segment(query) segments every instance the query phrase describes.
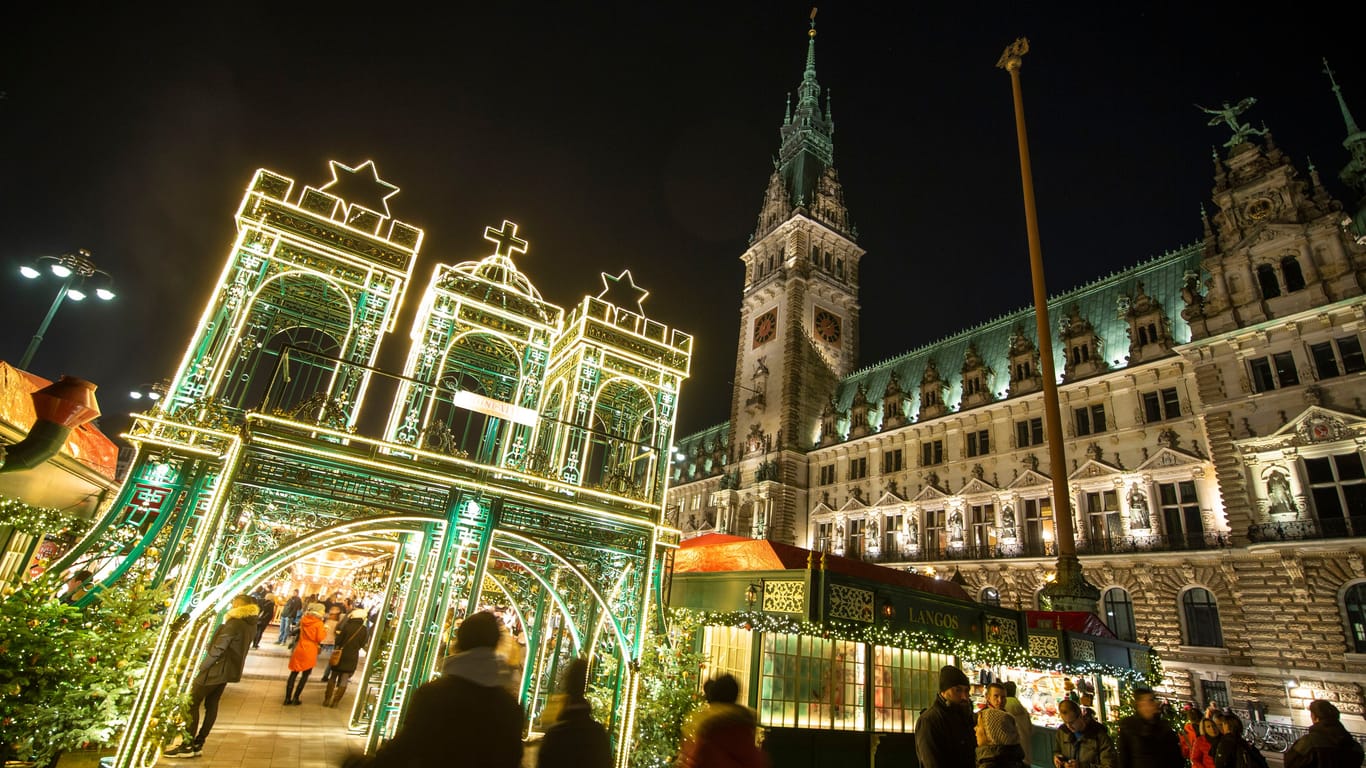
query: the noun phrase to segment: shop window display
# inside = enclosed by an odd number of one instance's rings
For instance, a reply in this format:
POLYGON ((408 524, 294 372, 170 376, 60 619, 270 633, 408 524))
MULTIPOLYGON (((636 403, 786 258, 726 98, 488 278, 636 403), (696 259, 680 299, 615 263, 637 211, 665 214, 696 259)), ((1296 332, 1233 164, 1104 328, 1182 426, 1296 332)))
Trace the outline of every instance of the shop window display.
POLYGON ((764 634, 759 699, 759 723, 764 726, 854 730, 865 729, 864 719, 866 645, 857 642, 781 633, 764 634))

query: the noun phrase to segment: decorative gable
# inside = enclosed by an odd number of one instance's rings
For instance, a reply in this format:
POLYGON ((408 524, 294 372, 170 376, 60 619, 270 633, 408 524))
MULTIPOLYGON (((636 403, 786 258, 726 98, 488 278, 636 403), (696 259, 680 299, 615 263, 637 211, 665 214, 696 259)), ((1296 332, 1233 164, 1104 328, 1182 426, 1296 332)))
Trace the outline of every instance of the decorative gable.
POLYGON ((1135 470, 1139 472, 1149 472, 1185 466, 1202 465, 1206 462, 1200 457, 1180 449, 1163 447, 1151 456, 1135 470))
POLYGON ((948 497, 948 494, 931 484, 927 484, 912 500, 912 502, 930 502, 942 500, 948 497))
POLYGON ((1051 486, 1051 480, 1048 476, 1031 469, 1027 469, 1006 486, 1006 490, 1015 490, 1037 486, 1051 486))
POLYGON ((948 412, 947 406, 944 400, 944 390, 947 388, 939 373, 935 360, 931 358, 927 361, 920 387, 920 408, 918 418, 923 421, 941 416, 948 412))
POLYGON ((1040 373, 1039 354, 1036 344, 1025 336, 1022 326, 1017 325, 1012 329, 1009 341, 1010 386, 1007 395, 1014 396, 1036 391, 1042 388, 1042 378, 1040 373))
POLYGON ((959 490, 958 495, 965 496, 983 494, 997 493, 1000 489, 986 482, 980 478, 974 477, 959 490))
POLYGON ((1083 464, 1068 476, 1069 481, 1094 478, 1104 476, 1121 474, 1122 470, 1106 462, 1093 458, 1083 464))
POLYGON ((905 503, 905 500, 890 491, 884 491, 882 495, 876 500, 872 506, 880 507, 887 506, 893 506, 905 503))
POLYGON ((1238 448, 1245 454, 1348 440, 1366 438, 1366 419, 1360 416, 1315 405, 1311 405, 1271 435, 1237 441, 1238 448))

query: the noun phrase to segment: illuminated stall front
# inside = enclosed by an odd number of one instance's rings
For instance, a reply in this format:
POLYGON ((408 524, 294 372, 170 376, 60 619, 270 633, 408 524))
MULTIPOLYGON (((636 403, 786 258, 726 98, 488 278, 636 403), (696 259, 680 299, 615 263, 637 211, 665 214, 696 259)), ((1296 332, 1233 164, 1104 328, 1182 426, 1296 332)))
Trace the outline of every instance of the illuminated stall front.
POLYGON ((685 541, 675 557, 669 605, 677 612, 691 614, 701 626, 697 640, 705 658, 702 679, 729 672, 740 681, 742 700, 757 711, 765 747, 777 765, 869 765, 871 760, 899 762, 911 758, 916 720, 936 696, 940 668, 950 663, 961 667, 973 682, 974 702, 982 703, 987 682, 1015 680, 1036 724, 1032 749, 1036 764, 1047 764, 1049 728, 1057 726, 1056 702, 1066 695, 1063 679, 1071 680, 1078 691, 1093 690, 1098 717, 1111 717, 1122 687, 1148 678, 1154 663, 1149 648, 1095 633, 1095 628, 1075 614, 1023 612, 973 602, 957 583, 773 542, 714 534, 685 541))

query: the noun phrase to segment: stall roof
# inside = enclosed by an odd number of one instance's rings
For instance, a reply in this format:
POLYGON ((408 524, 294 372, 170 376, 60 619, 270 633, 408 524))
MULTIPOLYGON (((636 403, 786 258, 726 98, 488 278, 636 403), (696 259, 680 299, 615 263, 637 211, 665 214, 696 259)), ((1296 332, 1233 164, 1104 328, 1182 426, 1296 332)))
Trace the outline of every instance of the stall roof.
POLYGON ((1025 611, 1027 626, 1032 629, 1052 629, 1068 631, 1113 639, 1117 637, 1095 614, 1089 612, 1063 611, 1025 611))
MULTIPOLYGON (((674 572, 679 573, 701 573, 745 571, 806 570, 812 550, 765 540, 758 540, 722 534, 708 534, 683 541, 674 558, 674 572)), ((824 557, 827 572, 916 590, 958 600, 972 600, 963 589, 950 581, 931 578, 826 553, 824 557)))

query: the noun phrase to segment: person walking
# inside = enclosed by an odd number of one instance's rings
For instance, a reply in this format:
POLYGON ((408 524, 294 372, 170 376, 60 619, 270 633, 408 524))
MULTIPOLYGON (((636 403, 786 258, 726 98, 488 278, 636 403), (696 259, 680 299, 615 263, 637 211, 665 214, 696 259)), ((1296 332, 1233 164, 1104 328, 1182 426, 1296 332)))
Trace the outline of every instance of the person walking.
POLYGON ((1032 720, 1027 709, 1022 704, 1017 697, 1018 688, 1016 682, 1012 681, 1004 682, 1006 697, 1004 709, 1015 718, 1018 733, 1027 759, 1032 757, 1032 737, 1033 727, 1032 720))
POLYGON ((259 650, 261 640, 267 627, 275 617, 276 605, 273 595, 262 589, 256 600, 260 612, 256 624, 256 632, 252 647, 259 650))
POLYGON ((293 629, 294 623, 298 618, 298 614, 302 611, 303 604, 296 589, 280 611, 280 629, 276 644, 284 645, 293 629))
POLYGON ((456 655, 451 658, 442 676, 417 688, 406 716, 394 738, 382 746, 371 759, 354 754, 343 764, 349 768, 418 768, 455 764, 485 768, 521 768, 523 712, 515 697, 502 686, 501 662, 493 651, 499 641, 499 622, 492 613, 484 611, 469 616, 457 630, 456 655))
POLYGON ((324 637, 323 604, 314 602, 310 604, 300 621, 298 639, 290 658, 288 666, 290 673, 287 683, 284 705, 301 705, 300 696, 311 673, 316 666, 319 650, 324 637))
POLYGON ((604 727, 592 718, 591 706, 586 697, 588 662, 580 657, 569 661, 562 688, 564 699, 558 719, 548 728, 537 752, 537 768, 611 768, 613 756, 609 737, 604 727))
POLYGON ((191 758, 200 756, 216 719, 219 703, 227 684, 240 681, 248 650, 255 635, 256 618, 261 609, 250 595, 242 594, 234 597, 222 623, 215 632, 208 646, 208 650, 193 682, 187 727, 185 733, 189 738, 163 754, 169 758, 191 758), (202 725, 199 719, 201 705, 204 711, 202 725))
POLYGON ((1296 740, 1286 752, 1284 758, 1285 768, 1360 768, 1363 764, 1363 747, 1341 724, 1339 710, 1330 702, 1318 698, 1308 705, 1311 724, 1305 735, 1296 740))
POLYGON ((683 742, 677 762, 678 768, 712 768, 716 766, 739 768, 766 768, 769 763, 767 755, 755 744, 757 719, 750 709, 737 703, 740 690, 738 680, 731 674, 723 674, 704 683, 703 692, 708 704, 685 723, 683 742))
POLYGON ((975 764, 976 738, 970 699, 970 682, 959 668, 949 665, 941 668, 939 678, 939 693, 934 701, 921 715, 915 726, 916 752, 921 768, 969 768, 975 764))
POLYGON ((1077 703, 1065 699, 1058 704, 1058 715, 1064 722, 1056 729, 1052 753, 1053 768, 1116 768, 1117 760, 1115 747, 1107 729, 1085 713, 1077 703))
POLYGON ((337 627, 335 641, 336 645, 335 662, 330 660, 328 685, 325 691, 324 706, 335 708, 340 704, 352 676, 358 667, 360 651, 368 644, 369 634, 366 623, 367 614, 363 608, 353 609, 348 618, 337 627))
POLYGON ((1152 689, 1138 688, 1133 692, 1135 714, 1122 718, 1119 723, 1119 768, 1171 768, 1184 765, 1185 759, 1181 754, 1179 739, 1175 731, 1160 717, 1161 705, 1152 689))

